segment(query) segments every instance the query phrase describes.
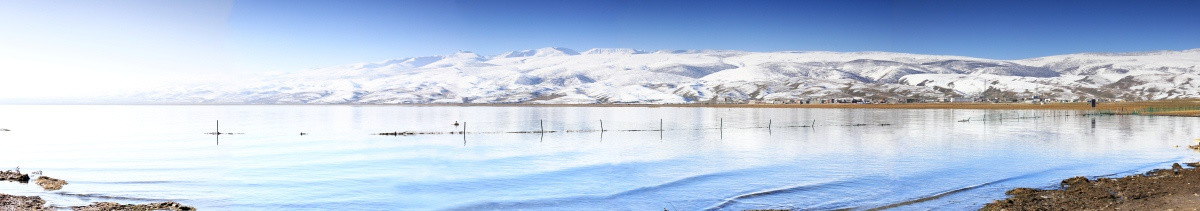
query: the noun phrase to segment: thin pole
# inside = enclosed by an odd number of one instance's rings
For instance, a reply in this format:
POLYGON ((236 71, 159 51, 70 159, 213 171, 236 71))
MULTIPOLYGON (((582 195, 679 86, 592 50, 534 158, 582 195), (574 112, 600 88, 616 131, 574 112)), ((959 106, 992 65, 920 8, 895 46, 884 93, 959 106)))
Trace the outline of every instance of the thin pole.
POLYGON ((814 127, 815 129, 815 120, 816 122, 815 118, 810 125, 810 127, 814 127))
POLYGON ((601 129, 600 131, 603 133, 605 131, 603 123, 603 122, 602 118, 600 121, 600 125, 601 129))
POLYGON ((721 139, 723 139, 723 118, 718 119, 720 120, 720 128, 719 130, 721 139))
POLYGON ((219 127, 219 120, 216 120, 216 134, 215 132, 216 140, 216 145, 220 146, 219 145, 219 134, 220 136, 219 127))
POLYGON ((543 120, 539 120, 539 124, 541 129, 540 128, 541 133, 545 133, 543 120))
POLYGON ((660 132, 663 131, 663 121, 664 120, 660 119, 660 130, 659 130, 660 132))

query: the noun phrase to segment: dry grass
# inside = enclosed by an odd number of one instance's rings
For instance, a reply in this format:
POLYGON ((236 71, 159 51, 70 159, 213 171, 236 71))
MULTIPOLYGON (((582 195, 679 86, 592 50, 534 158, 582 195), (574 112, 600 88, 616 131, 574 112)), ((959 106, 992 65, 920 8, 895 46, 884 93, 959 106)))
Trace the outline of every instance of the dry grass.
POLYGON ((1184 111, 1175 111, 1159 112, 1149 113, 1148 115, 1169 116, 1175 116, 1196 117, 1200 117, 1200 110, 1188 110, 1184 111))

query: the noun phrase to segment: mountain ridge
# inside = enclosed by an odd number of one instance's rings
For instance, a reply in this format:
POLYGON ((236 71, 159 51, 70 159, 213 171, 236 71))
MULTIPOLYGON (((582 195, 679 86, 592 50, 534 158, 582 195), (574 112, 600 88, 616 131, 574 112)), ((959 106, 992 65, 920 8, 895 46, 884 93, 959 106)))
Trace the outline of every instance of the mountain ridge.
POLYGON ((1200 49, 1105 54, 1091 53, 1066 54, 1017 60, 1000 60, 950 55, 929 55, 872 51, 866 52, 796 51, 758 52, 727 50, 672 50, 646 51, 616 48, 596 48, 581 52, 562 47, 548 47, 484 56, 465 51, 448 55, 404 58, 315 69, 262 78, 253 83, 216 86, 202 84, 140 94, 139 98, 168 103, 362 104, 483 103, 652 103, 783 102, 805 102, 843 98, 854 98, 878 101, 941 100, 987 100, 1002 101, 1046 99, 1063 101, 1094 98, 1132 100, 1192 98, 1200 97, 1200 69, 1200 49))

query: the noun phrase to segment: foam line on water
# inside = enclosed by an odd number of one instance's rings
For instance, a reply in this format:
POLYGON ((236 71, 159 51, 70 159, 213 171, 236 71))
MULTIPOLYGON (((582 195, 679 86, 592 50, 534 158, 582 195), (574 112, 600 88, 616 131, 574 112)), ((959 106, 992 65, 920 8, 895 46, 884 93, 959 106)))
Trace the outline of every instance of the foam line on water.
POLYGON ((1177 157, 1170 160, 1166 161, 1150 163, 1131 169, 1124 171, 1108 174, 1096 176, 1091 176, 1091 179, 1099 178, 1104 177, 1108 177, 1127 174, 1144 171, 1164 164, 1171 163, 1176 163, 1182 161, 1185 157, 1177 157))
POLYGON ((202 182, 196 181, 70 181, 70 183, 75 184, 115 184, 119 185, 126 184, 197 184, 202 182))
POLYGON ((115 200, 119 200, 142 201, 146 202, 163 201, 179 201, 184 199, 168 199, 146 198, 136 197, 120 196, 116 196, 103 194, 91 193, 82 193, 60 192, 53 192, 58 195, 74 197, 82 199, 90 199, 95 198, 115 200))
POLYGON ((576 203, 581 202, 610 200, 619 198, 651 193, 657 191, 709 182, 720 179, 742 175, 748 175, 755 171, 755 169, 741 169, 743 170, 726 171, 685 177, 656 185, 641 187, 606 195, 589 195, 555 198, 527 200, 528 201, 486 202, 475 203, 448 209, 449 210, 468 210, 491 209, 509 209, 528 208, 551 207, 568 203, 576 203))
POLYGON ((986 186, 1000 183, 1015 180, 1029 178, 1053 172, 1067 170, 1076 169, 1083 165, 1068 165, 1044 170, 1001 179, 973 185, 952 189, 908 200, 869 209, 867 210, 882 210, 894 208, 913 204, 937 199, 945 196, 970 190, 986 186))
POLYGON ((743 194, 728 198, 719 203, 704 209, 705 210, 719 210, 733 204, 737 203, 738 200, 741 200, 770 195, 776 194, 780 194, 797 192, 833 186, 848 184, 856 180, 836 180, 838 181, 833 181, 817 183, 810 183, 793 186, 754 192, 743 194))

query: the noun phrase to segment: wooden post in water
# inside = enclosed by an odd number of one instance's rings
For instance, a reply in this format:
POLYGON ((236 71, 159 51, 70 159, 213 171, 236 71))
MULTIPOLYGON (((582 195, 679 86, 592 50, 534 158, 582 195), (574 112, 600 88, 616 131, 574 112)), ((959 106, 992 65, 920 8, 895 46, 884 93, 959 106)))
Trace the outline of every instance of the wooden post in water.
POLYGON ((603 133, 605 131, 603 123, 603 122, 602 118, 600 121, 600 125, 601 129, 600 132, 603 133))
POLYGON ((721 118, 719 119, 720 125, 719 131, 720 135, 720 138, 723 139, 723 118, 721 118))
POLYGON ((663 119, 660 119, 660 130, 659 130, 660 132, 663 131, 663 119))
POLYGON ((540 133, 545 133, 543 120, 539 120, 540 132, 540 133))
POLYGON ((810 127, 816 128, 815 127, 815 120, 816 122, 815 118, 810 125, 810 127))
POLYGON ((771 128, 773 120, 769 119, 768 126, 768 130, 770 134, 771 132, 771 128))
POLYGON ((219 145, 219 134, 220 136, 219 127, 219 120, 216 120, 216 131, 214 135, 216 136, 216 145, 220 146, 219 145))

